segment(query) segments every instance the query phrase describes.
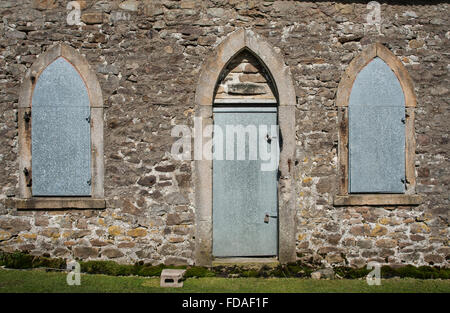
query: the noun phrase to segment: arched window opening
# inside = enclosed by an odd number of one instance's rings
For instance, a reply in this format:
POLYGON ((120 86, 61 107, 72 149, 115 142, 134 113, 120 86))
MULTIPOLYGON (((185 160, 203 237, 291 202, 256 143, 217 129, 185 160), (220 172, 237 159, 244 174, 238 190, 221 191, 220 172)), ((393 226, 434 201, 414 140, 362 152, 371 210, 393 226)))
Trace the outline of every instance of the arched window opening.
POLYGON ((100 85, 95 74, 84 57, 76 50, 64 44, 56 44, 40 55, 27 72, 22 84, 19 98, 18 121, 19 155, 19 196, 14 202, 17 209, 62 209, 69 208, 92 209, 105 208, 104 192, 103 127, 103 99, 100 85))
POLYGON ((396 76, 384 61, 377 57, 372 60, 357 76, 353 85, 349 102, 349 193, 403 193, 405 188, 405 100, 401 86, 396 76))
POLYGON ((40 75, 35 86, 32 99, 33 118, 32 123, 32 161, 33 184, 32 192, 33 196, 91 196, 90 117, 90 103, 87 89, 80 75, 68 61, 61 57, 48 66, 40 75))
POLYGON ((402 62, 388 49, 380 43, 376 43, 369 46, 352 60, 342 78, 337 91, 336 106, 338 107, 339 137, 338 153, 339 169, 338 183, 339 189, 333 204, 337 206, 360 205, 418 205, 423 202, 421 196, 415 193, 415 169, 414 165, 415 145, 414 123, 416 100, 412 80, 402 62))

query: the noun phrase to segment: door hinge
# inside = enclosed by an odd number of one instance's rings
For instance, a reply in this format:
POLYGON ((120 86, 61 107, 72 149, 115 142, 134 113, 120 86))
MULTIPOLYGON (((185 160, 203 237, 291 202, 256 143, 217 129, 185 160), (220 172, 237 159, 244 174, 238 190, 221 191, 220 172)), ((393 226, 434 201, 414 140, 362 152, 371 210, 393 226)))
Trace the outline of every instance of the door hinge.
POLYGON ((90 123, 91 123, 91 116, 88 116, 86 119, 87 122, 90 123))
POLYGON ((87 182, 87 183, 90 187, 92 185, 92 181, 90 178, 87 182))
POLYGON ((23 171, 23 172, 25 176, 26 185, 27 187, 31 187, 32 185, 31 171, 29 170, 25 167, 23 171))
POLYGON ((26 123, 28 123, 30 121, 31 117, 31 112, 27 112, 29 111, 25 112, 23 117, 26 123))

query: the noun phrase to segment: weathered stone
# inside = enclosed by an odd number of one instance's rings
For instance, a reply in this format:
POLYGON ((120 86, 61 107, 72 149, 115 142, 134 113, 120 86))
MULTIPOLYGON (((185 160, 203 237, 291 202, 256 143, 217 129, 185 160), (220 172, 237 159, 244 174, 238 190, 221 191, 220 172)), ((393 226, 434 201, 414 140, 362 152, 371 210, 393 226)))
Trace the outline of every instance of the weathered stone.
POLYGON ((28 221, 16 218, 12 218, 2 217, 0 220, 0 229, 2 229, 11 233, 12 234, 17 234, 22 231, 28 231, 31 229, 31 225, 28 221))
POLYGON ((339 248, 331 246, 327 246, 319 248, 317 252, 320 254, 326 254, 334 252, 339 252, 340 250, 339 248))
POLYGON ((124 255, 120 250, 111 248, 107 248, 107 249, 102 250, 101 254, 109 258, 116 258, 123 257, 124 255))
POLYGON ((372 231, 371 230, 369 225, 362 225, 360 226, 354 226, 350 229, 350 233, 353 235, 357 236, 370 235, 368 234, 372 231))
POLYGON ((182 0, 180 6, 183 9, 194 9, 195 7, 196 1, 192 0, 182 0))
POLYGON ((156 16, 160 15, 164 13, 162 4, 154 1, 152 0, 145 0, 144 3, 144 14, 148 16, 156 16))
MULTIPOLYGON (((22 237, 26 239, 35 239, 37 238, 37 234, 33 233, 24 233, 26 234, 21 234, 21 238, 22 237)), ((1 230, 0 232, 0 239, 1 237, 1 230)))
POLYGON ((85 259, 91 257, 97 257, 98 255, 98 249, 96 248, 88 247, 84 247, 78 246, 73 248, 73 252, 74 256, 80 258, 85 259))
POLYGON ((330 235, 329 235, 327 239, 330 244, 332 244, 337 245, 339 242, 342 236, 339 234, 332 234, 330 235))
POLYGON ((370 240, 359 240, 358 239, 357 244, 360 248, 366 249, 368 249, 372 248, 372 241, 370 240))
POLYGON ((25 253, 31 253, 29 252, 36 249, 36 246, 32 244, 24 244, 19 246, 19 250, 20 250, 25 253))
POLYGON ((118 75, 119 73, 119 71, 117 67, 111 64, 106 64, 108 65, 101 65, 97 68, 97 72, 99 73, 106 74, 111 74, 118 75))
POLYGON ((212 45, 216 42, 217 38, 214 36, 211 35, 207 36, 202 36, 198 38, 198 44, 202 46, 208 46, 212 45))
POLYGON ((173 165, 163 165, 155 167, 155 170, 159 172, 173 172, 175 170, 175 166, 173 165))
POLYGON ((266 80, 262 75, 258 74, 243 74, 239 76, 239 78, 240 82, 245 83, 245 82, 258 83, 266 83, 266 80))
POLYGON ((344 259, 340 254, 327 254, 325 258, 328 263, 331 264, 341 263, 345 260, 344 259))
POLYGON ((412 234, 425 233, 430 233, 431 230, 430 229, 425 223, 415 223, 410 225, 410 230, 412 234))
POLYGON ((179 174, 181 175, 176 175, 176 179, 179 187, 182 188, 186 188, 191 186, 191 176, 186 174, 179 174))
POLYGON ((12 236, 12 234, 6 231, 0 230, 0 242, 3 241, 5 241, 11 238, 12 236))
POLYGON ((371 233, 370 231, 370 236, 375 237, 382 236, 386 234, 387 234, 388 231, 387 228, 378 224, 372 229, 371 233))
POLYGON ((381 239, 376 242, 376 244, 377 246, 383 248, 393 248, 397 246, 397 241, 392 239, 381 239))
POLYGON ((86 230, 88 227, 87 220, 85 219, 79 219, 76 224, 76 226, 79 230, 80 229, 86 230))
POLYGON ((315 280, 320 280, 321 276, 321 273, 317 271, 312 273, 311 274, 311 278, 315 280))
POLYGON ((108 233, 112 236, 119 236, 122 232, 122 230, 120 226, 115 225, 108 227, 108 233))
POLYGON ((152 258, 152 253, 148 249, 144 249, 142 250, 136 251, 136 254, 139 259, 148 259, 152 258))
POLYGON ((335 278, 335 274, 333 269, 329 268, 323 268, 325 269, 321 269, 312 273, 311 274, 311 278, 314 279, 318 280, 321 279, 333 279, 335 278))
POLYGON ((181 237, 169 237, 169 242, 174 243, 180 243, 185 241, 185 239, 181 237))
POLYGON ((439 264, 444 262, 445 260, 442 256, 435 254, 429 254, 424 257, 424 261, 432 265, 435 264, 439 264))
POLYGON ((170 204, 179 205, 187 204, 189 203, 187 199, 180 193, 175 193, 172 193, 166 196, 165 199, 166 203, 170 204))
POLYGON ((141 178, 140 178, 137 183, 142 186, 150 187, 154 185, 156 182, 156 177, 154 176, 146 176, 141 178))
POLYGON ((59 3, 55 0, 33 0, 33 7, 39 10, 44 10, 53 9, 57 7, 58 7, 59 3))
POLYGON ((82 22, 83 22, 89 25, 96 24, 101 24, 107 21, 109 19, 108 18, 104 13, 94 12, 89 12, 91 13, 86 13, 82 14, 81 18, 82 22))
POLYGON ((409 47, 413 49, 415 49, 420 48, 424 46, 424 41, 422 40, 418 40, 414 39, 409 42, 409 47))
POLYGON ((147 234, 147 230, 144 228, 137 228, 135 229, 129 230, 127 233, 128 236, 135 237, 145 237, 147 234))
POLYGON ((243 73, 249 74, 258 73, 259 71, 259 69, 252 64, 245 64, 245 65, 243 69, 243 73))
POLYGON ((224 16, 226 12, 225 11, 223 8, 209 8, 208 10, 207 8, 207 13, 211 16, 213 17, 220 18, 224 16))
POLYGON ((120 8, 124 10, 135 12, 138 11, 139 3, 138 1, 134 0, 126 0, 128 1, 123 1, 123 2, 119 4, 119 8, 120 8))
POLYGON ((6 32, 6 37, 12 39, 25 39, 26 37, 26 33, 24 32, 13 30, 11 30, 6 32))
POLYGON ((95 247, 100 247, 108 245, 108 243, 100 240, 98 239, 92 239, 94 240, 90 240, 91 245, 95 247))
POLYGON ((133 242, 122 242, 118 244, 118 248, 132 248, 136 246, 137 245, 133 242))
POLYGON ((265 94, 266 92, 265 87, 258 84, 252 83, 231 83, 233 84, 228 84, 228 91, 230 94, 245 95, 258 95, 265 94))
POLYGON ((77 239, 82 238, 91 234, 91 231, 89 230, 77 230, 72 232, 70 237, 73 239, 77 239))
POLYGON ((0 8, 11 8, 17 5, 17 1, 15 0, 9 1, 5 0, 5 1, 0 2, 0 8))
POLYGON ((132 201, 124 200, 122 205, 123 207, 122 212, 125 213, 137 216, 143 214, 143 211, 130 202, 132 201))

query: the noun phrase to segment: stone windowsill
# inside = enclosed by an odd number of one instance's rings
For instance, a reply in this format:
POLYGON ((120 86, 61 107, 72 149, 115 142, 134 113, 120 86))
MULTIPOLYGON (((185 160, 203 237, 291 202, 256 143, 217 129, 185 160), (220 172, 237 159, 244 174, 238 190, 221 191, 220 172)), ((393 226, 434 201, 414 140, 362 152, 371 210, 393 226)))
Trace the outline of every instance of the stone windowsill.
POLYGON ((409 206, 413 206, 420 205, 423 201, 422 196, 415 194, 411 195, 401 194, 354 194, 350 195, 336 195, 334 198, 334 206, 357 206, 361 205, 374 206, 378 205, 389 206, 404 205, 409 206))
POLYGON ((57 209, 106 209, 106 203, 105 199, 81 198, 30 198, 28 199, 8 199, 6 204, 17 209, 22 210, 34 210, 57 209))

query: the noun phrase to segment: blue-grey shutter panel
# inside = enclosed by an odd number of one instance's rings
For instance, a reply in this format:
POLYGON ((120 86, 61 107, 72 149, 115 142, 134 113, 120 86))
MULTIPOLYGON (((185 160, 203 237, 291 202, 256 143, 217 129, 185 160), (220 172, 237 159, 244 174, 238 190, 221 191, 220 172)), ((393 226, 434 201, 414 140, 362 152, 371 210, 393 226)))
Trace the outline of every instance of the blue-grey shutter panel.
POLYGON ((62 58, 58 58, 45 69, 39 77, 32 98, 32 192, 34 196, 89 196, 91 192, 91 166, 90 123, 90 104, 87 89, 82 79, 76 70, 69 62, 62 58))
POLYGON ((403 193, 405 189, 404 181, 405 177, 405 101, 403 91, 397 77, 385 62, 379 58, 375 58, 359 73, 354 83, 351 93, 349 103, 349 188, 351 193, 403 193))

